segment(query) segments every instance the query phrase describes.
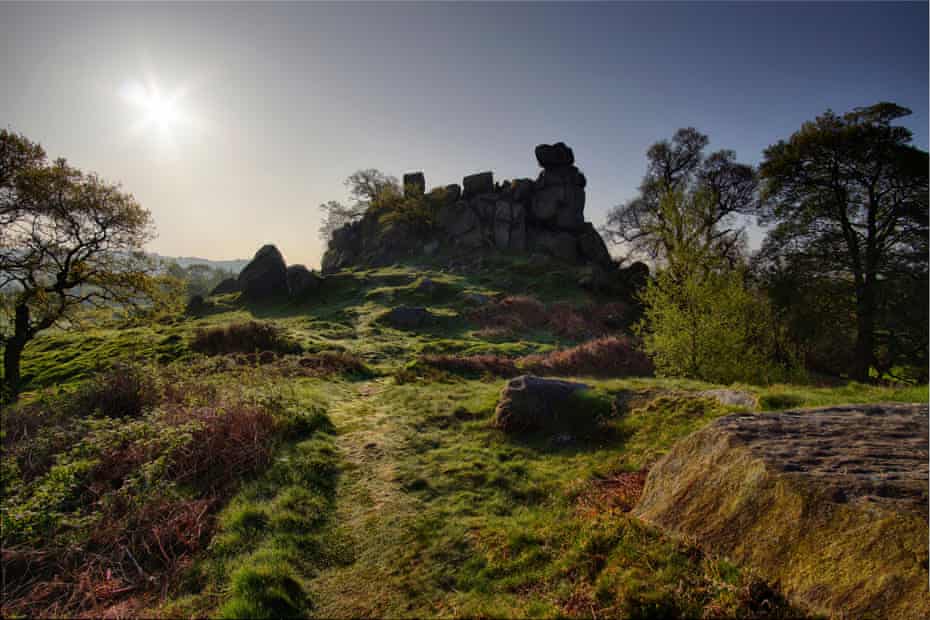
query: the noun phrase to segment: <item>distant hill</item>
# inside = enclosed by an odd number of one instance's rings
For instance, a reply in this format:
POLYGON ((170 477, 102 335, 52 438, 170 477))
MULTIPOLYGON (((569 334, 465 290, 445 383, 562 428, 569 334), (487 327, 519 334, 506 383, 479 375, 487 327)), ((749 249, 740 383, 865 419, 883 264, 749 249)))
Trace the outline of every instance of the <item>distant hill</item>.
POLYGON ((238 274, 248 263, 250 259, 242 259, 214 260, 197 257, 187 257, 165 256, 157 254, 153 254, 153 256, 163 261, 172 261, 176 262, 182 267, 187 267, 191 265, 198 264, 208 265, 213 268, 226 270, 238 274))

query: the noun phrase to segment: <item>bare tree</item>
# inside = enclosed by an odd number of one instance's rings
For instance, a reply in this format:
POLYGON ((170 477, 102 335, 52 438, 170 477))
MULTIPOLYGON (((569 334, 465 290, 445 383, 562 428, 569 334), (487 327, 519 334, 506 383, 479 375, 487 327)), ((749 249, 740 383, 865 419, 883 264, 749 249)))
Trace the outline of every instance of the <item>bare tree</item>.
POLYGON ((647 152, 648 167, 637 197, 609 210, 605 232, 610 240, 627 245, 632 254, 668 263, 675 247, 701 239, 707 251, 734 262, 742 251, 744 236, 742 228, 733 216, 750 210, 755 200, 757 181, 752 166, 736 163, 734 151, 722 150, 705 157, 703 152, 708 142, 707 136, 690 127, 677 130, 673 138, 655 143, 647 152), (697 205, 702 207, 677 218, 669 218, 668 203, 687 209, 697 205), (688 230, 678 228, 676 222, 689 221, 688 230), (672 202, 666 199, 671 195, 677 196, 672 202))
POLYGON ((386 189, 400 190, 398 180, 374 168, 356 171, 346 179, 345 184, 349 191, 351 199, 348 205, 334 200, 322 203, 319 207, 323 214, 321 225, 319 231, 320 238, 326 243, 330 240, 334 231, 345 225, 359 220, 386 189))

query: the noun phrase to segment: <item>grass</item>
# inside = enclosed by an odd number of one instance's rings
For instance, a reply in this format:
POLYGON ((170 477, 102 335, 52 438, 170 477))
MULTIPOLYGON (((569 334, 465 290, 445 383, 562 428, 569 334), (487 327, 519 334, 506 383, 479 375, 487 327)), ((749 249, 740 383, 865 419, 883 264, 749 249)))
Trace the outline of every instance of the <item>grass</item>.
MULTIPOLYGON (((607 481, 648 468, 678 440, 732 410, 688 393, 721 386, 686 380, 649 377, 604 378, 597 360, 625 347, 582 346, 592 331, 571 317, 605 301, 574 286, 578 275, 566 266, 520 257, 483 257, 480 268, 442 262, 345 271, 327 279, 316 299, 240 306, 235 294, 221 297, 210 315, 127 329, 96 329, 77 334, 47 333, 28 345, 25 352, 26 406, 52 397, 74 402, 97 372, 117 362, 143 358, 161 373, 196 375, 203 388, 198 406, 209 405, 215 391, 239 390, 286 422, 269 445, 268 461, 225 492, 211 509, 207 535, 161 592, 114 596, 124 615, 253 617, 462 616, 758 617, 797 617, 797 613, 749 571, 670 539, 608 502, 602 510, 589 509, 607 481), (588 427, 510 436, 492 427, 494 406, 512 360, 550 361, 547 373, 592 385, 588 427), (226 333, 230 326, 255 320, 271 326, 288 344, 264 363, 257 351, 207 357, 192 348, 198 333, 226 333), (544 308, 563 308, 563 320, 500 320, 508 330, 489 329, 479 318, 474 293, 492 299, 533 295, 544 308), (442 319, 422 330, 397 330, 376 321, 386 310, 401 304, 427 307, 442 319), (423 363, 424 356, 441 356, 448 369, 423 363)), ((35 441, 35 471, 22 483, 43 494, 44 503, 73 501, 68 480, 79 480, 101 451, 60 457, 87 437, 93 424, 75 424, 66 407, 21 419, 5 411, 4 431, 14 424, 35 441)), ((927 402, 928 388, 846 384, 831 385, 729 386, 756 394, 764 410, 859 402, 898 401, 927 402)), ((113 423, 94 445, 130 427, 113 423)), ((138 433, 168 437, 162 429, 145 427, 138 433)), ((170 390, 176 382, 159 380, 160 389, 170 390)))

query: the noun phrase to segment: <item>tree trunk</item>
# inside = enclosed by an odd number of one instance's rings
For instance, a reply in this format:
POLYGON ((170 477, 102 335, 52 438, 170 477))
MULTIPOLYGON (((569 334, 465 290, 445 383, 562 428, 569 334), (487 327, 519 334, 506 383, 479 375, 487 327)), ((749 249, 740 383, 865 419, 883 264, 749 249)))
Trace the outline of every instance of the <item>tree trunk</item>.
POLYGON ((873 286, 871 282, 867 282, 857 290, 857 330, 851 378, 861 382, 870 382, 870 370, 873 361, 874 351, 875 305, 873 286))
POLYGON ((24 303, 15 308, 14 334, 5 344, 3 358, 3 366, 4 372, 2 385, 0 385, 0 397, 3 405, 17 400, 21 384, 21 359, 22 353, 31 336, 29 321, 29 308, 24 303))
POLYGON ((4 374, 2 386, 0 386, 0 399, 2 399, 2 404, 6 404, 10 402, 15 402, 18 396, 21 381, 20 366, 21 356, 25 344, 12 339, 6 343, 4 350, 3 361, 4 374))

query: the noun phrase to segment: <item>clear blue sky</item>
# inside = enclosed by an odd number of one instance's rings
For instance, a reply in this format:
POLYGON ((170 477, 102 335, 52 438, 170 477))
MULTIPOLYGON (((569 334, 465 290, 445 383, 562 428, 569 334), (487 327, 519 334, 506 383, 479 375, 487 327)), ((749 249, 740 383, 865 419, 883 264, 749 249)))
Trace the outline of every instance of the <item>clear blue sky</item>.
POLYGON ((682 126, 693 126, 710 135, 712 148, 733 148, 744 162, 758 163, 763 149, 830 107, 838 112, 888 99, 915 110, 907 122, 922 149, 928 146, 928 4, 722 4, 265 4, 61 5, 0 3, 0 123, 41 142, 49 152, 125 185, 154 214, 160 235, 151 248, 164 254, 228 258, 250 256, 263 242, 276 242, 290 261, 318 265, 322 248, 317 236, 319 202, 346 197, 342 180, 357 168, 376 167, 393 174, 423 169, 429 185, 459 182, 463 174, 492 169, 499 179, 538 174, 532 150, 537 143, 562 140, 574 147, 578 163, 589 179, 587 218, 601 225, 608 207, 633 196, 645 168, 644 151, 682 126), (156 84, 163 98, 184 91, 170 109, 153 101, 150 84, 156 84))

